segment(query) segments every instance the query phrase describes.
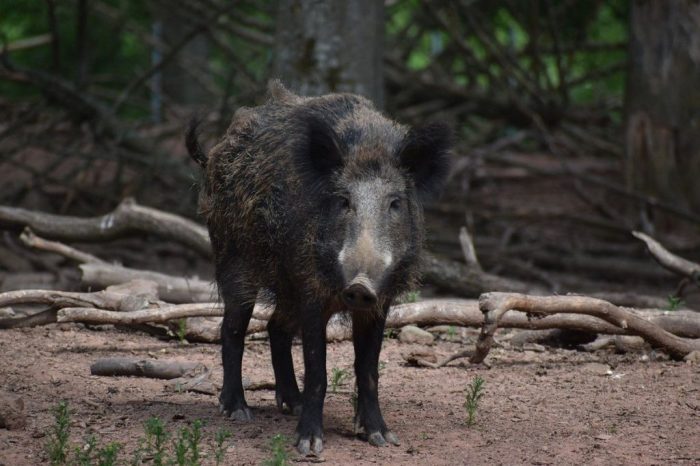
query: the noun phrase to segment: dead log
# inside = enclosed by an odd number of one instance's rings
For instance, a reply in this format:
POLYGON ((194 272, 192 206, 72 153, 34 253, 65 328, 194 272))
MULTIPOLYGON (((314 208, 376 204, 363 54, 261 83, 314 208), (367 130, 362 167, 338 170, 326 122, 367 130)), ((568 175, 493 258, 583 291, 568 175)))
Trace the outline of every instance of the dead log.
POLYGON ((566 313, 596 317, 632 334, 640 336, 654 346, 664 349, 674 358, 681 359, 692 351, 700 349, 700 339, 687 339, 676 336, 629 310, 598 299, 582 296, 531 296, 513 293, 484 293, 479 299, 479 307, 485 318, 475 351, 470 357, 471 363, 481 363, 488 354, 493 342, 493 336, 503 316, 511 310, 515 310, 538 316, 548 316, 553 314, 566 313))
POLYGON ((11 227, 30 227, 34 232, 52 239, 72 241, 86 241, 107 240, 133 233, 150 233, 179 242, 207 257, 211 255, 211 248, 206 228, 186 218, 159 210, 139 205, 134 199, 127 198, 119 204, 115 210, 103 216, 87 218, 57 215, 0 205, 0 226, 11 227))
POLYGON ((163 360, 149 359, 151 360, 142 360, 130 358, 118 357, 111 357, 98 360, 90 366, 91 374, 101 376, 129 376, 144 377, 162 379, 174 379, 188 375, 199 374, 207 371, 205 364, 185 361, 163 360))
POLYGON ((192 316, 221 316, 223 312, 221 306, 216 303, 191 303, 160 307, 156 309, 146 309, 124 313, 84 307, 68 307, 57 310, 57 322, 61 323, 70 322, 77 322, 102 325, 107 324, 120 324, 125 325, 147 323, 161 323, 192 316))
POLYGON ((49 324, 56 322, 56 309, 68 307, 88 307, 120 312, 130 312, 154 306, 159 303, 154 283, 136 280, 109 287, 102 291, 87 293, 50 290, 20 290, 0 293, 0 307, 24 304, 42 304, 52 308, 27 317, 9 318, 0 320, 0 329, 14 328, 49 324))
POLYGON ((172 303, 195 303, 210 302, 218 299, 218 292, 216 286, 213 282, 202 280, 196 277, 179 277, 156 272, 129 268, 118 265, 105 263, 86 263, 79 266, 82 273, 82 282, 89 286, 101 288, 134 280, 145 280, 157 283, 159 299, 172 303))

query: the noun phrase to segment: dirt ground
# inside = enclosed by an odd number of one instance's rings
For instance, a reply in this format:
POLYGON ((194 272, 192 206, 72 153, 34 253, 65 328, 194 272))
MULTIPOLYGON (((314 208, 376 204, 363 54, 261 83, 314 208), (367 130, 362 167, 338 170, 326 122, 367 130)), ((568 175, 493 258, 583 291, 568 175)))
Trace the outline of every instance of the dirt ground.
MULTIPOLYGON (((416 348, 387 338, 381 358, 380 393, 385 419, 402 441, 401 447, 375 448, 352 435, 351 378, 327 397, 325 408, 325 449, 320 460, 330 464, 649 464, 700 464, 700 365, 671 361, 653 352, 620 355, 607 350, 590 353, 559 349, 517 351, 506 344, 489 355, 490 369, 457 362, 438 370, 407 366, 400 354, 416 348), (465 425, 464 390, 477 374, 485 379, 485 395, 477 414, 476 426, 465 425)), ((293 438, 295 417, 277 413, 272 390, 247 391, 247 398, 254 411, 255 420, 243 425, 219 416, 214 395, 164 392, 165 381, 140 378, 91 376, 88 368, 95 359, 109 355, 199 361, 213 369, 215 381, 222 381, 218 346, 160 341, 151 336, 108 328, 98 331, 63 324, 40 328, 0 331, 0 389, 21 396, 27 406, 28 426, 24 431, 0 431, 0 464, 4 466, 46 464, 45 446, 52 421, 51 407, 66 399, 72 411, 71 444, 76 444, 93 432, 103 444, 114 440, 125 444, 121 458, 126 464, 143 433, 143 422, 155 415, 164 420, 172 432, 196 419, 204 419, 204 464, 214 464, 213 434, 221 428, 229 428, 234 436, 227 442, 225 464, 259 464, 271 457, 270 440, 277 433, 293 438)), ((244 374, 253 382, 273 381, 267 341, 250 341, 244 359, 244 374)), ((353 353, 350 342, 328 344, 328 366, 351 370, 353 353)), ((439 341, 433 349, 441 356, 460 348, 459 342, 439 341)), ((295 362, 300 373, 301 346, 295 345, 295 362)), ((289 445, 290 461, 304 463, 289 445)))

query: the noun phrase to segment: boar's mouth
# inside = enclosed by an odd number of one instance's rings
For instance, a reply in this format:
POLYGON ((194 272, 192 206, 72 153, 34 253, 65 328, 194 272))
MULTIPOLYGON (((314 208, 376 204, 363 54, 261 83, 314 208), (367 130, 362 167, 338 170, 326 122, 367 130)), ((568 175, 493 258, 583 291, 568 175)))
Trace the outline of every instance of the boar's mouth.
POLYGON ((363 310, 376 309, 378 302, 378 295, 372 282, 366 274, 360 273, 345 287, 341 293, 341 298, 344 304, 351 310, 363 310))

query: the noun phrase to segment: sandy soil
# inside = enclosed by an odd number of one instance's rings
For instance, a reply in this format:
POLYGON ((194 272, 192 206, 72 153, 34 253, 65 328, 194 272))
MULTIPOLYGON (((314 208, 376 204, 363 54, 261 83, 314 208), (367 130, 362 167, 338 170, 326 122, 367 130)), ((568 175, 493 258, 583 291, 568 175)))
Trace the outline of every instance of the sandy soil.
MULTIPOLYGON (((495 349, 489 358, 491 369, 456 363, 439 370, 408 367, 400 354, 412 348, 389 338, 383 350, 380 394, 386 421, 403 441, 400 447, 375 448, 352 436, 351 380, 327 397, 325 412, 326 448, 320 460, 330 464, 651 464, 700 464, 700 366, 670 361, 653 353, 620 355, 604 351, 590 354, 567 350, 519 351, 507 347, 495 349), (476 426, 465 424, 464 389, 477 374, 487 380, 476 426), (599 363, 606 364, 613 370, 607 375, 599 363)), ((247 396, 257 418, 249 424, 239 424, 219 416, 215 396, 189 393, 165 393, 163 380, 90 376, 89 365, 98 357, 114 355, 200 361, 213 368, 215 380, 221 381, 218 346, 159 341, 149 336, 110 329, 93 331, 69 324, 42 328, 0 331, 0 390, 20 395, 28 408, 28 427, 22 431, 0 430, 0 465, 9 466, 47 463, 45 446, 52 419, 50 408, 60 400, 67 400, 72 410, 71 441, 75 444, 92 432, 104 442, 123 442, 122 458, 126 463, 143 432, 143 422, 154 415, 163 418, 172 432, 196 419, 205 420, 204 435, 205 464, 213 464, 213 436, 222 426, 234 433, 227 445, 225 464, 259 464, 270 457, 269 439, 278 432, 292 438, 296 418, 276 412, 273 390, 248 391, 247 396)), ((244 358, 245 374, 253 382, 273 380, 266 341, 251 341, 244 358)), ((352 345, 346 342, 329 345, 328 368, 352 369, 352 345)), ((447 354, 461 347, 456 343, 441 341, 434 348, 438 354, 447 354)), ((290 461, 306 462, 289 447, 290 461)), ((295 359, 299 369, 300 347, 295 345, 295 359)))

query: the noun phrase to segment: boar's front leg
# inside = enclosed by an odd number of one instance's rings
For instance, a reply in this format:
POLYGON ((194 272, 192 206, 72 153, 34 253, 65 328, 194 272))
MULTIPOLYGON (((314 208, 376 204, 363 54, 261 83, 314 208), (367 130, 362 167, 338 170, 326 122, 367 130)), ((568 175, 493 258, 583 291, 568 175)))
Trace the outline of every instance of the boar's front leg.
POLYGON ((223 385, 220 396, 220 411, 233 419, 243 421, 252 420, 252 414, 245 400, 241 374, 245 335, 253 310, 256 293, 236 279, 236 275, 222 271, 217 271, 217 280, 225 306, 224 316, 221 329, 223 370, 224 370, 223 385))
POLYGON ((319 455, 323 449, 323 427, 322 422, 323 408, 327 385, 326 364, 326 347, 325 320, 322 315, 321 306, 315 305, 313 306, 305 306, 302 311, 302 318, 301 327, 303 351, 305 369, 303 394, 302 398, 303 404, 300 418, 296 429, 297 435, 296 445, 299 452, 303 455, 307 455, 312 452, 319 455))
POLYGON ((355 431, 375 446, 385 446, 388 442, 399 446, 399 441, 396 435, 387 428, 380 410, 378 396, 378 364, 386 318, 387 307, 382 315, 365 315, 353 314, 353 341, 355 353, 355 370, 358 394, 355 418, 355 431))

